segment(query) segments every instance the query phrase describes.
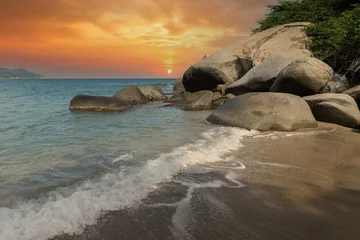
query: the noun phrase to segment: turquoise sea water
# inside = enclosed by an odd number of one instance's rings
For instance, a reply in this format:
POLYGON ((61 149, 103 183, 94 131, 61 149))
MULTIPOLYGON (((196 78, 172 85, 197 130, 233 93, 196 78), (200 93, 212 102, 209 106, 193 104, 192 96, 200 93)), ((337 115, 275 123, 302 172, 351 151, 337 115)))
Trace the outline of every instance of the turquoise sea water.
POLYGON ((111 96, 124 87, 130 84, 144 85, 158 83, 167 83, 169 86, 161 86, 164 92, 171 92, 173 80, 164 79, 120 80, 113 79, 109 80, 76 80, 63 79, 59 80, 13 80, 0 82, 0 108, 1 116, 0 133, 1 137, 0 156, 0 203, 6 206, 18 198, 25 199, 36 197, 41 193, 58 186, 68 185, 77 181, 103 174, 114 167, 114 161, 123 155, 130 157, 135 154, 137 159, 141 159, 153 153, 160 152, 179 144, 186 138, 187 131, 183 131, 198 114, 162 107, 163 103, 151 103, 130 111, 121 113, 73 113, 68 110, 69 103, 73 96, 80 94, 111 96))
MULTIPOLYGON (((119 209, 124 206, 130 206, 144 197, 155 184, 168 180, 191 161, 204 160, 211 154, 210 160, 217 156, 213 151, 226 151, 229 146, 205 150, 218 138, 213 131, 223 131, 204 122, 210 111, 192 112, 170 107, 164 107, 164 103, 151 103, 137 107, 129 111, 118 113, 97 113, 69 112, 68 107, 72 97, 79 94, 111 96, 129 84, 143 85, 167 82, 168 86, 161 86, 164 92, 171 92, 174 79, 46 79, 44 80, 14 80, 0 81, 0 200, 0 239, 45 239, 64 233, 80 233, 86 225, 93 224, 102 212, 119 209)), ((231 132, 223 132, 224 137, 231 132)))

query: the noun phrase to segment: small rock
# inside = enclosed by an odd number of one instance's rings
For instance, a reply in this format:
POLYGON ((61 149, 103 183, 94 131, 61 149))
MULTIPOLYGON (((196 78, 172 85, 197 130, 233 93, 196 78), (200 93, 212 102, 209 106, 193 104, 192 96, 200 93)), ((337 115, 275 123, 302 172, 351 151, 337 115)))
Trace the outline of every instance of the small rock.
POLYGON ((113 97, 117 99, 121 99, 126 101, 132 105, 134 105, 143 104, 148 102, 148 100, 146 97, 137 86, 133 85, 130 85, 120 91, 116 94, 113 97))

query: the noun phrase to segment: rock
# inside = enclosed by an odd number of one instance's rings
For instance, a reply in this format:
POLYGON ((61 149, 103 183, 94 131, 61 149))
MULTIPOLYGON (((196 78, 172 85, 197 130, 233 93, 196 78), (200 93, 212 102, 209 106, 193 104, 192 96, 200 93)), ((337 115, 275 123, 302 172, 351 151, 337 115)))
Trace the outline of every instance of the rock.
POLYGON ((174 83, 173 88, 173 92, 174 90, 175 94, 180 94, 184 92, 185 92, 185 90, 182 80, 182 78, 177 78, 174 83))
POLYGON ((246 93, 228 101, 212 113, 207 119, 210 123, 244 128, 249 129, 254 129, 262 131, 292 131, 303 128, 313 128, 317 127, 317 123, 307 103, 301 98, 295 95, 280 93, 246 93))
POLYGON ((225 98, 230 100, 231 99, 235 98, 236 96, 236 95, 229 93, 231 94, 227 94, 226 93, 225 98))
POLYGON ((350 89, 349 89, 342 93, 350 95, 356 102, 359 108, 360 108, 360 85, 354 87, 350 89))
POLYGON ((275 92, 290 93, 295 95, 302 96, 312 95, 321 92, 328 82, 329 82, 333 75, 333 71, 331 67, 322 61, 315 58, 308 57, 306 58, 299 59, 293 62, 282 70, 277 77, 273 85, 271 86, 270 91, 275 92))
POLYGON ((148 100, 146 97, 137 86, 133 85, 130 85, 120 91, 116 94, 113 97, 117 99, 122 99, 133 105, 143 104, 148 102, 148 100))
POLYGON ((236 80, 243 76, 246 72, 250 70, 253 64, 251 60, 234 56, 227 56, 221 59, 213 59, 210 57, 204 59, 198 63, 192 66, 184 73, 183 78, 183 83, 186 90, 190 92, 195 92, 203 90, 210 90, 215 89, 217 85, 236 80))
POLYGON ((262 62, 271 56, 278 55, 289 51, 298 50, 304 52, 304 54, 310 54, 305 45, 306 34, 302 31, 304 27, 309 25, 309 23, 289 23, 257 33, 251 35, 234 44, 222 49, 192 66, 185 72, 183 81, 186 90, 193 92, 203 90, 213 90, 217 85, 226 83, 230 80, 236 81, 246 74, 254 64, 256 65, 262 62))
POLYGON ((69 110, 88 111, 110 112, 120 112, 128 109, 132 106, 127 102, 125 100, 113 98, 112 97, 96 96, 79 95, 74 97, 71 101, 69 110))
POLYGON ((340 74, 337 73, 333 75, 333 76, 331 79, 324 88, 321 93, 341 93, 349 89, 350 87, 348 80, 346 77, 340 74))
POLYGON ((161 89, 155 86, 151 85, 146 85, 144 86, 139 86, 140 91, 144 94, 148 101, 152 101, 150 102, 157 101, 163 101, 168 99, 168 97, 163 93, 161 89))
POLYGON ((226 102, 227 100, 229 100, 224 97, 221 98, 217 100, 213 101, 212 105, 212 109, 216 109, 217 108, 226 102))
POLYGON ((207 58, 210 59, 222 59, 228 56, 237 56, 250 59, 256 65, 266 60, 271 56, 279 55, 289 51, 297 50, 302 51, 306 54, 310 54, 306 48, 305 41, 307 37, 303 30, 307 26, 311 23, 298 22, 296 23, 291 23, 282 25, 260 32, 256 33, 244 38, 236 43, 220 50, 207 58))
POLYGON ((267 92, 270 88, 274 82, 280 71, 294 61, 300 58, 306 57, 310 57, 310 52, 295 50, 278 55, 269 57, 268 59, 261 63, 257 65, 248 72, 239 80, 227 87, 226 93, 231 93, 237 95, 243 94, 249 92, 267 92))
POLYGON ((184 92, 182 95, 183 98, 186 102, 191 103, 199 98, 204 94, 209 91, 202 90, 204 91, 192 92, 194 93, 190 92, 184 92))
POLYGON ((344 126, 348 127, 353 128, 357 127, 360 123, 360 112, 358 106, 353 98, 346 94, 337 94, 330 93, 326 94, 320 94, 309 96, 303 98, 309 105, 316 119, 323 122, 333 123, 344 126))
POLYGON ((215 92, 213 96, 212 102, 213 100, 213 102, 218 100, 222 98, 222 97, 221 93, 217 92, 215 92))
POLYGON ((211 110, 212 104, 213 94, 211 91, 207 91, 197 99, 190 104, 189 107, 190 110, 211 110))

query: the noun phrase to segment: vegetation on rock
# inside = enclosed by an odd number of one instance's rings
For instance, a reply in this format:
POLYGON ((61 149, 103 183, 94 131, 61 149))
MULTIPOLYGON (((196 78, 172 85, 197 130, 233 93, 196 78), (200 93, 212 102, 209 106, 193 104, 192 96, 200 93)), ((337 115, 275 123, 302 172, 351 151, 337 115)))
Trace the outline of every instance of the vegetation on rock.
POLYGON ((308 44, 315 56, 329 64, 336 71, 345 74, 354 78, 359 78, 360 74, 360 5, 358 0, 283 0, 274 5, 269 6, 269 12, 264 19, 259 21, 259 27, 252 31, 259 32, 282 24, 294 22, 311 22, 312 24, 305 28, 305 31, 311 39, 308 44))

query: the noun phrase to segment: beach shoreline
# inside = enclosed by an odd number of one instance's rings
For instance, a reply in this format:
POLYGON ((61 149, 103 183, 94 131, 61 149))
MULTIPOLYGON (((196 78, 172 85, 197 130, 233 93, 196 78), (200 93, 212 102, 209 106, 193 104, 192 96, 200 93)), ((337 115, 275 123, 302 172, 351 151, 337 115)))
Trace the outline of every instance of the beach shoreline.
POLYGON ((265 133, 254 138, 250 137, 241 142, 245 145, 233 154, 237 161, 242 163, 247 168, 222 168, 222 170, 197 174, 179 173, 176 179, 189 179, 198 184, 209 181, 220 181, 227 182, 227 186, 211 186, 195 188, 187 202, 189 188, 176 182, 163 183, 142 202, 134 208, 112 212, 103 216, 96 225, 88 226, 81 236, 62 236, 54 239, 271 239, 348 239, 357 239, 360 232, 358 225, 360 213, 360 150, 354 142, 359 137, 358 133, 350 129, 331 124, 321 123, 317 130, 294 133, 265 133), (239 188, 232 182, 225 179, 225 172, 236 173, 236 180, 246 185, 239 188), (164 205, 153 206, 160 203, 164 205))

